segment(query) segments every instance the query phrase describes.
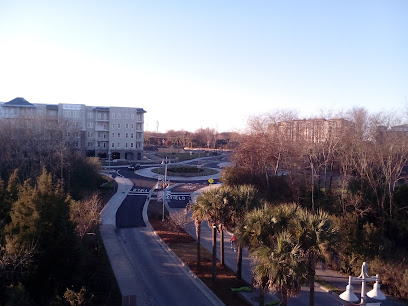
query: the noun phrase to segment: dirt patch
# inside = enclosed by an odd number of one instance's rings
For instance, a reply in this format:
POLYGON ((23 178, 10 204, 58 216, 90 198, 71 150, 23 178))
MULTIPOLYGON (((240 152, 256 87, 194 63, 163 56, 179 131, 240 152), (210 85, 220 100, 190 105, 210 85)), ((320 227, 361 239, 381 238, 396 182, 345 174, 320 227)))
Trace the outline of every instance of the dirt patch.
POLYGON ((236 279, 235 273, 227 267, 217 262, 217 277, 215 283, 212 282, 212 256, 210 252, 201 246, 201 266, 197 269, 197 244, 195 239, 193 238, 182 229, 176 229, 167 216, 165 221, 161 221, 162 213, 162 203, 152 201, 149 206, 148 214, 150 223, 156 232, 160 237, 181 260, 208 286, 221 300, 225 305, 250 305, 248 302, 235 293, 232 292, 231 288, 237 288, 249 285, 245 281, 236 279))

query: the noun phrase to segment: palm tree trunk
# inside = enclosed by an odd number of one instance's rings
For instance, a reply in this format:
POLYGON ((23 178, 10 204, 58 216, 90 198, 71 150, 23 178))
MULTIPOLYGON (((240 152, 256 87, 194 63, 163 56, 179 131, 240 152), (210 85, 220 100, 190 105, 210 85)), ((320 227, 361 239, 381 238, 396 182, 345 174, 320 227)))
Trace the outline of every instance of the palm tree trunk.
POLYGON ((287 306, 288 304, 287 288, 281 288, 280 295, 279 293, 280 297, 280 306, 287 306))
POLYGON ((201 223, 199 220, 195 220, 196 229, 197 247, 197 268, 200 268, 201 264, 201 243, 200 245, 201 237, 201 223))
POLYGON ((220 235, 221 233, 220 242, 220 262, 221 266, 224 266, 225 262, 224 249, 224 234, 223 227, 224 226, 220 225, 220 235))
POLYGON ((314 264, 311 257, 309 256, 308 268, 309 272, 308 271, 309 277, 309 292, 310 290, 309 299, 309 306, 314 306, 314 291, 315 273, 314 264))
POLYGON ((237 262, 237 267, 236 278, 239 280, 243 279, 242 278, 242 250, 243 250, 241 245, 239 243, 238 247, 237 262))
POLYGON ((216 226, 215 223, 212 227, 212 282, 215 283, 216 279, 216 258, 217 260, 216 253, 216 226))
POLYGON ((265 304, 265 297, 264 290, 262 289, 260 290, 259 299, 259 306, 264 306, 265 304))

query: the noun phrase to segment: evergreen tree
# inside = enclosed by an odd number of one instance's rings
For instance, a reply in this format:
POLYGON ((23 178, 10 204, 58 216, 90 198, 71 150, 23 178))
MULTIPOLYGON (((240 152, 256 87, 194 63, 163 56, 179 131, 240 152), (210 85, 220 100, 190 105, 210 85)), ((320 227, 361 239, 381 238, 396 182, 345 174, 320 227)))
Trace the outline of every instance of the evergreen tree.
MULTIPOLYGON (((33 264, 21 267, 22 273, 12 280, 27 280, 22 276, 29 274, 29 289, 33 295, 43 294, 41 287, 49 288, 46 293, 52 297, 55 293, 50 289, 59 286, 66 286, 65 281, 73 269, 69 269, 75 242, 74 228, 69 215, 70 197, 66 195, 60 185, 53 183, 51 175, 44 168, 42 173, 33 185, 31 179, 26 181, 19 191, 18 200, 12 204, 11 221, 6 227, 6 251, 9 256, 19 257, 25 256, 29 253, 33 254, 33 264)), ((47 300, 41 299, 40 304, 47 303, 47 300)))

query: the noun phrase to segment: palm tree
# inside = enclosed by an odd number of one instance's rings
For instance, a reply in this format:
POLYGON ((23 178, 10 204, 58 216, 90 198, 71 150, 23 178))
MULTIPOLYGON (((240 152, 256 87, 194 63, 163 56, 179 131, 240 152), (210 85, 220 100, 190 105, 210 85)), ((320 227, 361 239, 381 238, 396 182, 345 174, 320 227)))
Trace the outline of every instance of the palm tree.
POLYGON ((286 231, 284 231, 275 236, 273 247, 265 246, 260 246, 251 250, 251 256, 255 261, 253 272, 255 282, 261 289, 261 293, 260 305, 264 305, 264 293, 267 288, 278 292, 281 306, 287 306, 288 296, 297 296, 300 292, 301 286, 301 282, 305 274, 305 268, 302 253, 300 248, 293 237, 286 231))
MULTIPOLYGON (((287 301, 287 296, 297 293, 297 287, 302 279, 301 264, 299 248, 296 244, 292 243, 293 238, 288 234, 283 235, 284 232, 288 232, 288 228, 292 227, 299 206, 292 204, 285 204, 274 207, 266 205, 261 209, 256 209, 248 213, 242 223, 238 226, 237 233, 237 238, 244 246, 248 246, 250 255, 255 261, 255 266, 253 271, 256 283, 261 289, 261 300, 263 303, 263 294, 267 288, 279 291, 283 302, 287 301), (282 273, 278 271, 281 267, 273 262, 279 254, 282 261, 285 255, 289 258, 297 258, 295 261, 299 263, 299 267, 295 266, 292 262, 286 263, 295 271, 291 274, 296 280, 289 281, 289 279, 281 282, 279 278, 282 273), (291 250, 289 246, 294 247, 291 250)), ((281 268, 285 267, 284 263, 281 268)))
POLYGON ((310 296, 309 305, 314 305, 314 291, 315 271, 316 263, 320 261, 323 262, 329 257, 329 254, 334 252, 334 249, 337 243, 337 228, 335 227, 329 214, 320 210, 315 214, 312 213, 304 209, 298 211, 298 217, 296 220, 295 232, 294 233, 300 246, 304 253, 307 265, 310 290, 310 296))
MULTIPOLYGON (((198 232, 197 226, 199 223, 201 227, 201 221, 206 220, 209 226, 212 230, 213 244, 212 258, 213 266, 212 278, 214 282, 216 278, 216 232, 218 227, 222 232, 222 217, 224 213, 224 194, 222 188, 212 188, 212 189, 205 191, 197 197, 196 202, 192 207, 192 216, 195 221, 196 225, 196 231, 198 232)), ((199 246, 197 246, 197 260, 199 257, 199 246)), ((197 238, 197 243, 200 243, 198 233, 197 238)), ((223 257, 221 261, 223 264, 223 257)))
MULTIPOLYGON (((226 210, 228 214, 224 220, 225 224, 229 231, 235 232, 238 225, 243 222, 244 218, 247 213, 255 208, 260 206, 261 201, 258 195, 258 190, 254 186, 250 185, 239 185, 241 186, 228 187, 225 189, 226 201, 227 209, 226 210)), ((238 246, 237 263, 237 270, 236 275, 238 279, 241 279, 242 269, 242 251, 243 247, 241 242, 237 241, 238 246)))

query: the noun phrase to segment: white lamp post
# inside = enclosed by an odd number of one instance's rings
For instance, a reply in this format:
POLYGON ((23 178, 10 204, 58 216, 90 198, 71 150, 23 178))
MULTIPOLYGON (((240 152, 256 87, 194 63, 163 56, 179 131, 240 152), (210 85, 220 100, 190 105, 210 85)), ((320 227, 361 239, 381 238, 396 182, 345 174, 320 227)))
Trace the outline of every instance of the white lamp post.
POLYGON ((357 277, 349 276, 349 282, 346 287, 346 291, 338 296, 343 300, 351 302, 357 302, 358 298, 353 292, 353 286, 350 284, 353 282, 361 282, 362 287, 361 290, 361 294, 360 305, 370 305, 366 303, 366 298, 367 296, 374 299, 381 300, 385 300, 386 298, 380 290, 379 277, 378 273, 375 277, 369 277, 367 273, 368 269, 368 266, 366 262, 363 262, 362 266, 362 270, 361 275, 357 277), (366 281, 375 281, 373 289, 366 294, 366 281))
MULTIPOLYGON (((163 202, 162 217, 162 221, 166 220, 165 219, 165 203, 166 199, 167 177, 167 155, 166 158, 164 162, 165 164, 164 182, 163 185, 163 202)), ((163 140, 164 142, 164 139, 163 140)))
POLYGON ((111 159, 110 161, 111 157, 111 152, 109 148, 108 152, 108 156, 109 166, 109 173, 111 169, 110 170, 111 163, 111 159))

